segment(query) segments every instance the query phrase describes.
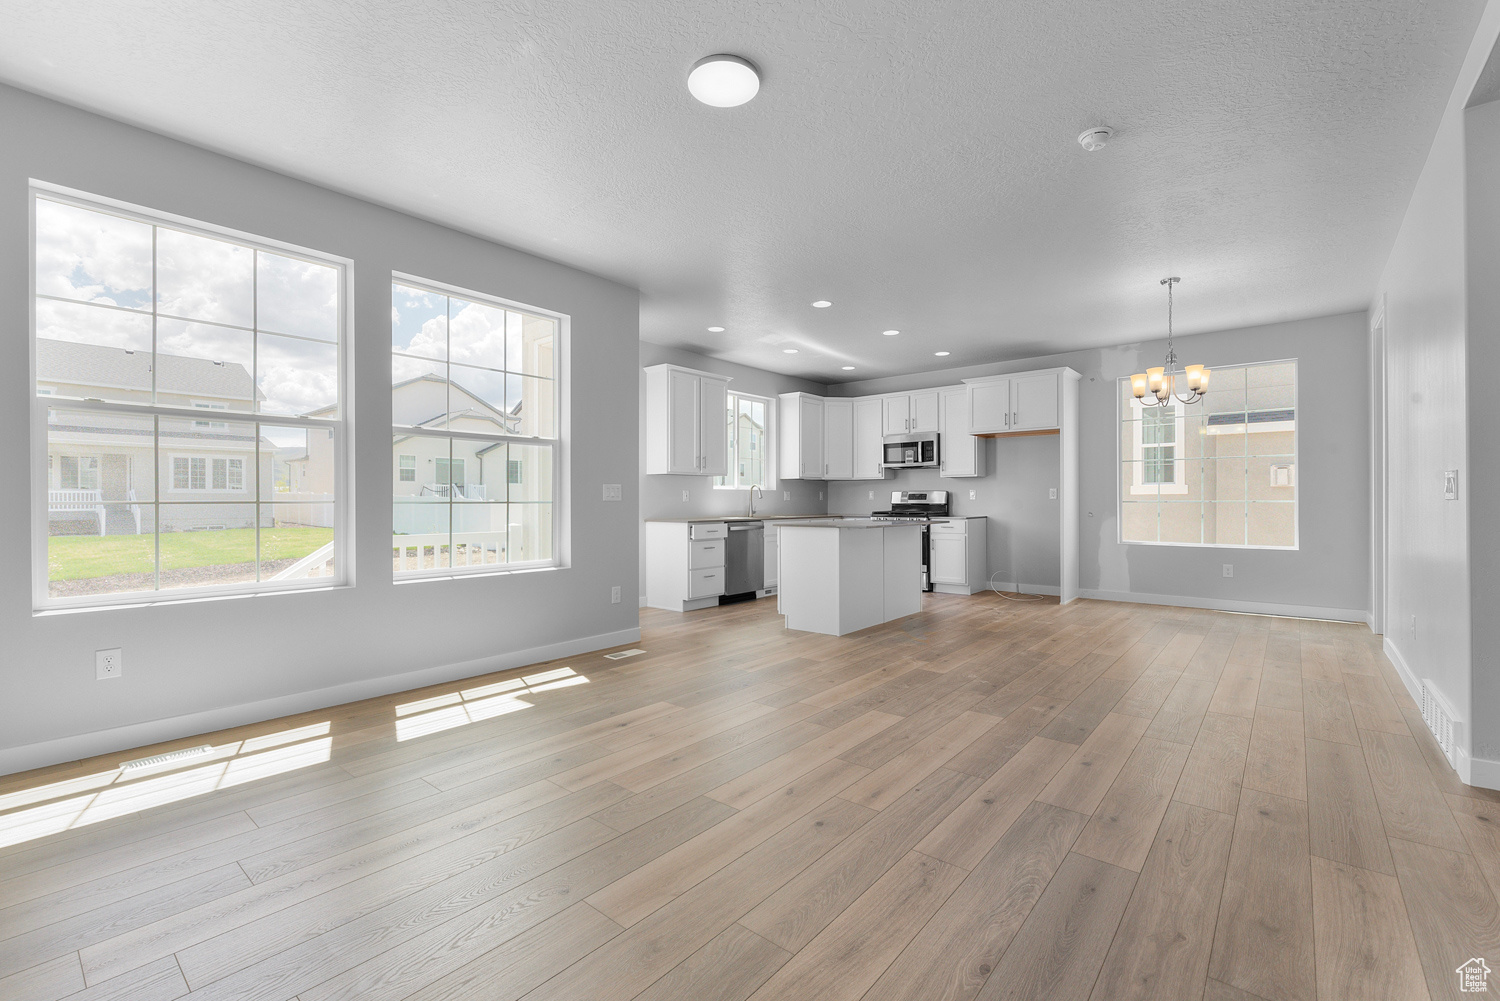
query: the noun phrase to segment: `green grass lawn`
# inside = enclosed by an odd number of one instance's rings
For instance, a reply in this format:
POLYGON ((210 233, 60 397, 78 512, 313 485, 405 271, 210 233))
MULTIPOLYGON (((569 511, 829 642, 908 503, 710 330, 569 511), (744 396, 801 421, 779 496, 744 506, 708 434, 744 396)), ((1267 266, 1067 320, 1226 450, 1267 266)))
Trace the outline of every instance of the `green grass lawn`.
MULTIPOLYGON (((87 579, 133 573, 154 572, 155 542, 151 534, 136 536, 55 536, 48 539, 49 576, 51 580, 87 579)), ((161 569, 166 570, 255 562, 255 529, 163 533, 161 539, 161 569)), ((261 529, 262 560, 298 559, 309 554, 332 540, 332 528, 278 527, 261 529)))

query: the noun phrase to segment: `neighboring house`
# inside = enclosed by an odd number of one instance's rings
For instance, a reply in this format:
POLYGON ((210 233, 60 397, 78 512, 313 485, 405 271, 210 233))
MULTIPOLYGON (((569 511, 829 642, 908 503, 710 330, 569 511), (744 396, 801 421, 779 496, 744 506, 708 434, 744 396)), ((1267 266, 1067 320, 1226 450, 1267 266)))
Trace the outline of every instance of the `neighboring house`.
MULTIPOLYGON (((52 534, 133 534, 154 530, 151 501, 160 485, 161 519, 164 531, 253 527, 258 439, 244 425, 205 417, 161 420, 159 454, 155 463, 152 419, 71 409, 61 399, 48 420, 49 529, 52 534)), ((40 338, 36 341, 38 392, 43 395, 89 398, 107 394, 111 400, 150 402, 152 374, 149 353, 40 338)), ((158 354, 157 397, 160 403, 209 410, 249 411, 255 396, 253 380, 243 364, 158 354)), ((262 475, 271 476, 271 452, 261 453, 262 475)))

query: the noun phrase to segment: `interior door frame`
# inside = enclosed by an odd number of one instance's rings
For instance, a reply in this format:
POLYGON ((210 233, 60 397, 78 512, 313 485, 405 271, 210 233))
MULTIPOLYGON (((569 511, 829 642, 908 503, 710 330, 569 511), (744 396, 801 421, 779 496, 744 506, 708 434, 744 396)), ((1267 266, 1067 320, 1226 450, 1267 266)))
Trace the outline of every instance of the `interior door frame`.
POLYGON ((1377 634, 1385 634, 1388 600, 1388 454, 1386 421, 1388 413, 1387 342, 1388 315, 1386 297, 1382 292, 1370 322, 1371 396, 1371 451, 1370 602, 1370 628, 1377 634))

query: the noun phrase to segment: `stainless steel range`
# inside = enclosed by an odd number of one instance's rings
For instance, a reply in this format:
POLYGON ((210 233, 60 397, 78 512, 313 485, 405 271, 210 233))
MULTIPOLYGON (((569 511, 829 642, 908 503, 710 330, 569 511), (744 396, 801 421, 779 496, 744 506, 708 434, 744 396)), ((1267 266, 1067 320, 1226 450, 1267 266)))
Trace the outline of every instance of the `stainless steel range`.
MULTIPOLYGON (((948 490, 931 490, 927 491, 892 491, 890 509, 872 512, 871 517, 875 519, 902 521, 924 521, 950 517, 950 496, 948 490)), ((930 537, 929 526, 923 524, 921 534, 922 586, 924 591, 934 591, 930 571, 930 537)))

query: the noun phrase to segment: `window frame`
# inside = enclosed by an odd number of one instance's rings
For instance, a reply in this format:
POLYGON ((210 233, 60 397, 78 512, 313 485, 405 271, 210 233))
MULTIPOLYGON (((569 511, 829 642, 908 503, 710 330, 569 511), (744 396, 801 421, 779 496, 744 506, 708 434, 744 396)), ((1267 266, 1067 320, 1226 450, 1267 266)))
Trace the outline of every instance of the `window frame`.
MULTIPOLYGON (((353 586, 355 580, 352 513, 354 384, 350 370, 355 334, 350 303, 354 264, 353 260, 240 230, 32 178, 28 185, 27 277, 28 335, 27 341, 30 402, 31 554, 34 616, 125 606, 151 606, 207 599, 293 591, 316 591, 353 586), (60 597, 51 596, 48 564, 50 468, 48 410, 146 417, 153 421, 153 501, 158 508, 179 503, 215 504, 225 500, 170 501, 162 487, 162 421, 192 420, 202 409, 190 405, 128 403, 61 396, 53 386, 39 393, 37 373, 37 201, 46 200, 139 223, 214 239, 227 240, 265 252, 335 269, 337 277, 338 305, 336 342, 338 401, 333 418, 225 411, 225 427, 247 426, 252 429, 256 451, 244 478, 249 499, 226 502, 275 505, 274 493, 262 498, 259 463, 261 427, 319 429, 331 432, 334 457, 333 540, 337 556, 334 576, 135 591, 112 594, 60 597)), ((156 320, 162 317, 154 294, 150 311, 135 311, 153 317, 153 352, 156 320)), ((156 582, 160 582, 160 532, 155 535, 156 582)), ((260 515, 256 514, 257 560, 259 564, 260 515)))
MULTIPOLYGON (((1150 496, 1154 492, 1152 486, 1135 483, 1128 498, 1125 494, 1121 466, 1126 460, 1122 452, 1120 424, 1127 419, 1121 416, 1118 401, 1127 393, 1130 383, 1129 375, 1115 378, 1115 425, 1116 541, 1119 545, 1284 552, 1300 551, 1300 510, 1302 495, 1295 467, 1300 464, 1300 361, 1296 356, 1254 361, 1210 365, 1213 370, 1228 369, 1247 369, 1289 364, 1294 366, 1293 398, 1291 406, 1294 416, 1290 430, 1293 436, 1292 446, 1293 530, 1293 544, 1285 546, 1260 545, 1248 543, 1175 542, 1131 540, 1124 538, 1124 503, 1139 496, 1150 496), (1136 485, 1145 487, 1137 496, 1136 485)), ((1142 460, 1141 447, 1141 423, 1135 422, 1132 460, 1142 460)), ((1179 426, 1176 437, 1179 448, 1183 445, 1184 425, 1187 416, 1178 405, 1177 419, 1179 426)), ((1173 463, 1184 464, 1189 460, 1179 454, 1173 463)), ((1247 517, 1252 500, 1248 496, 1244 499, 1247 517)), ((1185 481, 1179 474, 1183 489, 1172 494, 1188 492, 1185 481)), ((1140 407, 1140 402, 1131 399, 1132 406, 1140 407)), ((1135 470, 1144 468, 1139 461, 1135 470)))
MULTIPOLYGON (((187 452, 169 452, 167 467, 170 482, 163 492, 175 494, 200 494, 205 493, 228 494, 243 494, 248 492, 251 478, 245 474, 246 457, 242 455, 215 455, 211 453, 187 452), (204 487, 191 487, 192 476, 191 462, 194 458, 204 462, 204 487), (187 461, 189 465, 188 475, 189 487, 176 487, 176 465, 177 461, 187 461), (221 461, 225 463, 225 487, 219 488, 213 486, 214 471, 213 464, 221 461), (229 463, 238 461, 241 465, 241 486, 237 488, 230 485, 229 463)), ((232 503, 245 503, 237 499, 231 499, 232 503)), ((265 503, 277 503, 273 499, 265 503)))
POLYGON ((1133 481, 1131 488, 1132 496, 1158 496, 1162 494, 1185 495, 1188 491, 1185 475, 1187 460, 1180 454, 1184 444, 1186 417, 1180 405, 1174 405, 1174 438, 1171 444, 1174 449, 1173 469, 1174 481, 1170 484, 1146 483, 1143 476, 1145 468, 1145 449, 1149 447, 1161 447, 1161 443, 1145 444, 1143 435, 1145 415, 1156 409, 1145 406, 1141 401, 1132 399, 1132 405, 1142 416, 1133 421, 1133 441, 1132 460, 1137 464, 1132 467, 1133 481))
MULTIPOLYGON (((571 567, 570 484, 568 461, 570 438, 570 373, 571 315, 485 292, 393 270, 389 275, 389 285, 399 285, 428 293, 549 318, 557 323, 553 356, 554 438, 474 432, 392 423, 391 432, 393 436, 450 439, 450 461, 452 442, 461 440, 479 443, 550 447, 552 454, 552 558, 543 560, 391 571, 396 584, 565 569, 571 567)), ((388 362, 394 352, 388 330, 386 351, 388 362)), ((450 486, 449 505, 462 506, 463 502, 452 497, 450 486)), ((511 486, 507 461, 506 486, 511 486)), ((452 554, 452 531, 450 522, 450 561, 452 554)))
POLYGON ((713 477, 712 488, 716 490, 747 491, 758 485, 763 491, 773 489, 777 482, 775 457, 776 451, 774 438, 777 407, 777 400, 756 394, 727 390, 726 395, 726 416, 731 413, 738 417, 738 401, 744 399, 763 404, 766 416, 764 431, 765 448, 762 457, 762 463, 766 473, 763 483, 740 483, 737 462, 738 457, 730 421, 725 424, 727 465, 733 474, 722 477, 713 477), (721 483, 721 479, 734 481, 721 483))

